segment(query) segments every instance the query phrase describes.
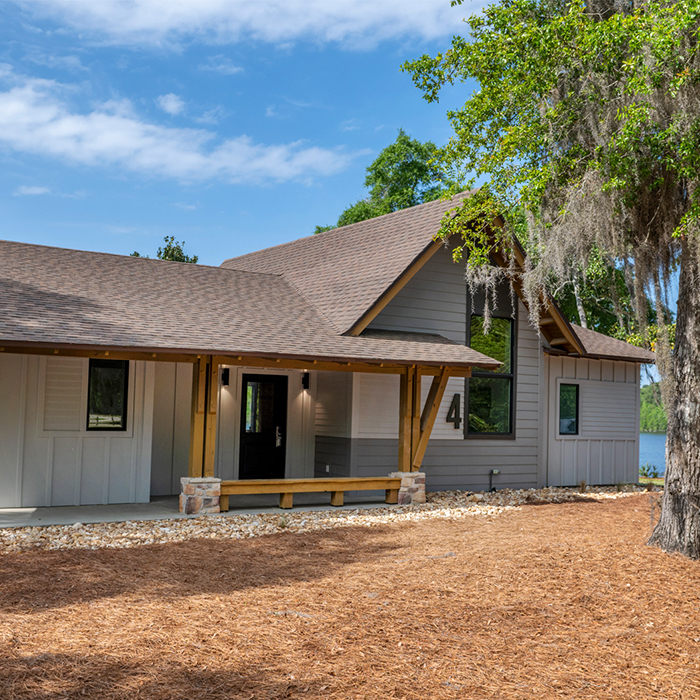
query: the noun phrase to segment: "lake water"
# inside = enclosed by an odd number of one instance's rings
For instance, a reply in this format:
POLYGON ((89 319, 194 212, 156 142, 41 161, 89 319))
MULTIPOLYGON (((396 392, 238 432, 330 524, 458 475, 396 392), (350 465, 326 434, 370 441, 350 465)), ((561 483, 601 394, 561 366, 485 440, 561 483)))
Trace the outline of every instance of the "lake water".
POLYGON ((639 462, 640 466, 649 463, 657 468, 660 475, 664 474, 665 468, 665 457, 666 433, 640 433, 640 441, 639 462))

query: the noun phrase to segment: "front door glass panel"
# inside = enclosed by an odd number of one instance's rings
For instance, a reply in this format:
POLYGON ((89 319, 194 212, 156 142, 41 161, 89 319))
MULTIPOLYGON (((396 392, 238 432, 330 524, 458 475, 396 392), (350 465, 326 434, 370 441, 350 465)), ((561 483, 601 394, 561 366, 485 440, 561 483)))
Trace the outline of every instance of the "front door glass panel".
POLYGON ((276 375, 249 375, 245 374, 242 382, 240 460, 239 479, 285 478, 285 463, 287 416, 287 377, 276 375))

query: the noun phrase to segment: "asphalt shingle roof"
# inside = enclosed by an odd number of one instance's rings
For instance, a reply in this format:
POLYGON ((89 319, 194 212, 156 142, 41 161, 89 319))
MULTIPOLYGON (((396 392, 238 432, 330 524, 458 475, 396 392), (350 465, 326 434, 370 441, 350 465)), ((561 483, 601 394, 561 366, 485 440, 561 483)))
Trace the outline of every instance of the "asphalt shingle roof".
POLYGON ((446 212, 457 205, 469 193, 464 193, 448 201, 435 201, 413 207, 224 261, 221 267, 255 272, 280 273, 312 303, 329 321, 338 333, 345 333, 366 312, 406 269, 431 243, 446 212))
POLYGON ((585 348, 586 356, 594 358, 626 360, 647 363, 655 363, 655 354, 650 351, 610 337, 572 323, 575 332, 585 348))
POLYGON ((192 351, 209 354, 256 355, 318 359, 461 366, 497 366, 495 361, 469 348, 453 344, 441 337, 421 334, 372 334, 356 337, 340 336, 289 282, 279 275, 17 243, 0 241, 0 344, 37 343, 155 350, 192 351))

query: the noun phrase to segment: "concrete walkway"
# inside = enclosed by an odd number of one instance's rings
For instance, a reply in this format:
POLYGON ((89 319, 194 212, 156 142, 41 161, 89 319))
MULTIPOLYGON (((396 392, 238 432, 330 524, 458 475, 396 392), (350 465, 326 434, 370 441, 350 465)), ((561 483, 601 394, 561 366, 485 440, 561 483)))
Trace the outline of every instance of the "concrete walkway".
MULTIPOLYGON (((178 510, 178 496, 152 498, 151 503, 24 508, 10 508, 0 509, 0 528, 7 528, 58 525, 71 525, 75 523, 117 522, 137 520, 151 520, 199 517, 181 514, 178 510)), ((294 494, 295 507, 290 511, 311 511, 384 507, 383 497, 368 497, 346 500, 346 504, 340 508, 329 505, 329 494, 294 494)), ((206 517, 227 517, 239 514, 280 513, 291 512, 278 508, 278 497, 272 494, 230 497, 230 510, 217 516, 206 517)))

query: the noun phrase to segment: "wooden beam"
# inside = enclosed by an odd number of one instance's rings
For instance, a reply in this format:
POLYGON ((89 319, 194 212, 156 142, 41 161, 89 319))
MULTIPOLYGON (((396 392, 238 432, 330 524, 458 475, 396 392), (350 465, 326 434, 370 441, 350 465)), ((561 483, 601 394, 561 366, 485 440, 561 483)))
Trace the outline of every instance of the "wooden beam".
MULTIPOLYGON (((274 358, 247 356, 216 355, 215 360, 219 365, 272 368, 277 369, 289 369, 370 373, 393 374, 404 374, 411 365, 407 364, 393 364, 378 361, 374 363, 335 361, 274 358)), ((455 366, 451 368, 452 376, 471 377, 472 366, 455 366)), ((441 365, 420 365, 421 374, 438 375, 441 369, 441 365)))
POLYGON ((411 416, 411 464, 413 464, 420 439, 421 412, 422 402, 421 373, 417 367, 414 371, 413 394, 411 416))
POLYGON ((425 430, 430 416, 436 411, 440 404, 440 401, 436 401, 442 379, 446 374, 446 370, 444 370, 439 377, 435 376, 432 380, 425 406, 422 412, 420 422, 420 430, 422 434, 425 430))
POLYGON ((82 358, 142 361, 194 363, 198 362, 198 356, 194 354, 172 353, 153 351, 132 351, 125 349, 94 349, 65 347, 61 346, 54 347, 46 344, 38 345, 16 345, 0 343, 0 353, 36 355, 46 355, 66 357, 78 357, 82 358))
MULTIPOLYGON (((370 362, 303 359, 231 355, 216 355, 218 365, 258 367, 310 370, 394 374, 401 374, 405 372, 408 364, 387 363, 382 361, 370 362)), ((0 353, 71 357, 141 361, 186 363, 197 364, 204 353, 192 354, 111 349, 107 350, 63 347, 56 347, 45 345, 13 345, 0 342, 0 353)), ((453 376, 471 377, 471 366, 464 365, 452 367, 453 376)), ((421 368, 423 374, 433 375, 439 374, 440 368, 436 365, 426 365, 421 368)))
POLYGON ((414 455, 412 463, 412 471, 417 471, 420 469, 422 462, 428 443, 450 375, 448 370, 444 369, 439 377, 433 379, 423 415, 420 420, 421 429, 418 443, 414 448, 414 455))
POLYGON ((278 493, 314 493, 339 492, 363 490, 388 490, 399 489, 401 485, 401 479, 388 477, 322 477, 318 478, 288 479, 264 479, 224 480, 221 484, 221 496, 278 493))
POLYGON ((216 441, 217 417, 217 409, 219 393, 218 364, 209 358, 206 374, 206 407, 204 451, 204 462, 203 473, 205 477, 213 477, 215 473, 216 441))
POLYGON ((204 411, 204 400, 200 400, 202 369, 202 365, 204 365, 204 377, 206 377, 206 364, 203 359, 193 365, 192 393, 190 424, 190 445, 188 475, 191 477, 203 477, 203 459, 205 418, 204 411))
POLYGON ((412 455, 411 444, 412 408, 413 384, 413 372, 412 368, 407 368, 400 378, 399 421, 399 447, 398 470, 408 472, 411 470, 412 455))
POLYGON ((378 299, 369 310, 367 310, 353 326, 347 331, 348 335, 355 336, 359 335, 426 263, 444 244, 442 241, 432 241, 423 251, 403 272, 394 282, 378 299))

